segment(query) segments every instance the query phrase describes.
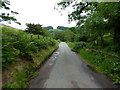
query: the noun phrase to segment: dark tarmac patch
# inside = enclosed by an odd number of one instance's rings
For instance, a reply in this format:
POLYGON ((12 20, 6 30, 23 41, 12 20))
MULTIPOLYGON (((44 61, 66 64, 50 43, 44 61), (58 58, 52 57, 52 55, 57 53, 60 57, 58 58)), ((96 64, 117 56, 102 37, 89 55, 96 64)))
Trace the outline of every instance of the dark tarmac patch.
POLYGON ((71 83, 73 86, 73 88, 80 88, 76 81, 74 80, 72 80, 71 83))
POLYGON ((91 70, 96 73, 98 73, 98 72, 93 66, 89 65, 86 66, 91 70))

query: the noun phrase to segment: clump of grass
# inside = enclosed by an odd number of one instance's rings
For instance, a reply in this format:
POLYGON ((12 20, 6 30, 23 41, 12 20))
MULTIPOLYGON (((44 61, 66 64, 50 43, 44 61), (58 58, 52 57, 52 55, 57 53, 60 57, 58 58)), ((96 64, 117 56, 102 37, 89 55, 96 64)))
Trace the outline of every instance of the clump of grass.
POLYGON ((20 66, 16 68, 17 72, 18 73, 13 73, 12 76, 15 77, 15 81, 17 82, 12 82, 5 84, 3 88, 26 88, 28 86, 28 82, 26 82, 27 80, 25 70, 26 69, 20 66))

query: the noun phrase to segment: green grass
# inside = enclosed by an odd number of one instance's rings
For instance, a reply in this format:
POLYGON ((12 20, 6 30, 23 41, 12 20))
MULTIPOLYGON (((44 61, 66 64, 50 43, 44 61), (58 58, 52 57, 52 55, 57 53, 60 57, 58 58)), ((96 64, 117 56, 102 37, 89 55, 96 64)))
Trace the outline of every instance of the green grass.
POLYGON ((98 70, 97 71, 106 75, 107 75, 112 78, 113 82, 113 83, 120 84, 120 73, 119 75, 120 67, 120 59, 108 56, 109 55, 105 55, 97 52, 94 52, 84 48, 85 49, 81 48, 77 49, 76 51, 75 47, 74 49, 75 45, 74 43, 70 43, 68 44, 72 49, 73 50, 81 54, 79 55, 81 56, 89 63, 94 67, 98 70))
POLYGON ((17 69, 15 70, 19 71, 16 73, 12 73, 12 77, 15 77, 15 79, 17 81, 13 82, 7 83, 2 87, 5 88, 27 88, 28 86, 28 82, 26 82, 27 80, 26 76, 27 78, 26 72, 25 74, 26 69, 20 66, 19 66, 15 68, 17 69))

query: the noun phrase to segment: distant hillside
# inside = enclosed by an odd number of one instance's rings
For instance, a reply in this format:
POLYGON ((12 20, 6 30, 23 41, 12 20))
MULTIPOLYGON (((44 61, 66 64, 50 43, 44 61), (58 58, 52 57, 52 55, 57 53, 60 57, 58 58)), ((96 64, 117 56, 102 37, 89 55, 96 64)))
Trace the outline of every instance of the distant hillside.
POLYGON ((47 29, 45 30, 55 29, 51 26, 48 26, 43 28, 47 29))
POLYGON ((67 30, 68 28, 69 27, 59 26, 56 28, 62 30, 67 30))
POLYGON ((57 29, 51 29, 47 31, 52 32, 58 32, 63 30, 57 29))

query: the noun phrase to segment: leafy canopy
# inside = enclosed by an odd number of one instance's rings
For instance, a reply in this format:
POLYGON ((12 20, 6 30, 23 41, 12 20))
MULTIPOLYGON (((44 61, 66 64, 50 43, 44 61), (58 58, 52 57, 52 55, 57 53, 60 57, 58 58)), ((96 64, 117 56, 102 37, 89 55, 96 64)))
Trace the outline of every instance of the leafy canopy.
POLYGON ((47 32, 41 27, 43 26, 39 24, 35 24, 27 23, 26 26, 27 24, 26 32, 33 34, 39 35, 43 35, 46 36, 47 34, 47 32))
MULTIPOLYGON (((73 10, 69 15, 68 13, 69 21, 69 22, 74 21, 78 22, 77 23, 77 26, 80 27, 80 31, 81 29, 86 31, 86 34, 90 34, 89 35, 93 34, 95 36, 100 36, 102 42, 103 35, 106 33, 112 33, 113 35, 113 39, 115 46, 116 44, 118 49, 120 45, 119 41, 120 43, 120 24, 119 26, 120 18, 120 2, 77 2, 77 0, 73 0, 69 2, 61 2, 57 4, 59 9, 59 6, 61 10, 65 10, 70 4, 73 9, 73 10)), ((118 50, 117 48, 116 50, 118 50)))
POLYGON ((10 10, 10 6, 9 8, 10 4, 10 1, 6 0, 0 0, 0 8, 2 11, 0 14, 0 22, 6 21, 10 23, 12 22, 10 21, 13 21, 18 24, 21 25, 21 23, 16 21, 18 20, 12 15, 18 14, 20 13, 10 10), (7 14, 6 12, 7 10, 7 14))

